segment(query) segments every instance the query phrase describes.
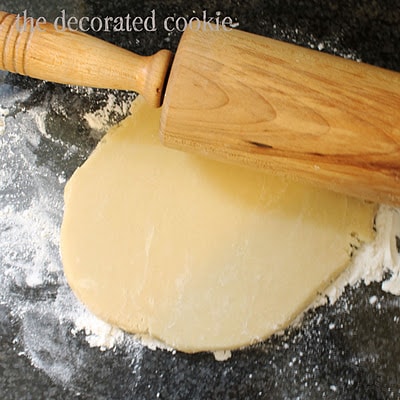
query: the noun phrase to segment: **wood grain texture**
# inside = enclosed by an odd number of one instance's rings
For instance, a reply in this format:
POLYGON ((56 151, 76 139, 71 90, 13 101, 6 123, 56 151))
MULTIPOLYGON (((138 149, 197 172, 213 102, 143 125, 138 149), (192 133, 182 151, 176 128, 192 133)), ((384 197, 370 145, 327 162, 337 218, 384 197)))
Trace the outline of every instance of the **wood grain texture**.
MULTIPOLYGON (((400 74, 239 31, 212 31, 209 25, 204 30, 186 31, 179 46, 167 87, 161 120, 161 138, 166 145, 203 154, 210 157, 259 168, 374 201, 400 205, 400 74)), ((39 28, 17 29, 17 17, 0 11, 0 68, 36 78, 67 84, 138 91, 152 106, 159 106, 163 98, 163 91, 172 57, 170 51, 162 50, 150 57, 142 57, 83 33, 70 31, 60 31, 51 24, 41 24, 39 28)))
POLYGON ((210 157, 259 168, 369 200, 400 205, 400 74, 390 71, 239 31, 217 32, 206 30, 185 32, 178 49, 168 83, 161 120, 161 136, 164 144, 210 157))
POLYGON ((24 27, 21 17, 17 28, 17 16, 0 11, 0 68, 6 70, 35 78, 66 84, 113 89, 132 90, 141 93, 152 106, 159 106, 164 92, 165 78, 170 66, 172 55, 168 50, 162 50, 152 56, 143 57, 86 34, 68 30, 63 31, 55 29, 54 25, 49 23, 32 26, 28 24, 24 27))

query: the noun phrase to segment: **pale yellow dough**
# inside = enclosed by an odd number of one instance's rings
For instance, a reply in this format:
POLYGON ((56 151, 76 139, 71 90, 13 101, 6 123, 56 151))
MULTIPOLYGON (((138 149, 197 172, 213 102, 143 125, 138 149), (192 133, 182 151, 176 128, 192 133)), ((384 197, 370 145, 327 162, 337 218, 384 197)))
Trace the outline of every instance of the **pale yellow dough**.
POLYGON ((150 334, 177 349, 189 352, 233 349, 259 341, 288 325, 348 263, 353 246, 371 239, 375 206, 337 194, 286 181, 263 173, 207 160, 163 147, 158 140, 159 110, 150 109, 139 97, 134 103, 132 114, 119 126, 110 131, 84 165, 77 170, 67 185, 65 193, 65 213, 62 228, 61 246, 66 277, 77 296, 99 317, 130 332, 150 334))

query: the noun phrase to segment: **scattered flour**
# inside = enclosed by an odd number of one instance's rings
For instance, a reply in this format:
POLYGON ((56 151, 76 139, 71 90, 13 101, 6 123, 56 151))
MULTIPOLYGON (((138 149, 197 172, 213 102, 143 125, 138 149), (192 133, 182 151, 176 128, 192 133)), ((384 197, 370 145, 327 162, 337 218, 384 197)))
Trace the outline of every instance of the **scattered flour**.
POLYGON ((126 115, 129 110, 129 103, 118 103, 115 95, 109 94, 108 101, 105 107, 101 109, 99 109, 92 113, 86 113, 83 117, 88 124, 89 127, 94 131, 94 135, 99 138, 103 135, 110 126, 110 113, 116 113, 122 115, 126 115))
POLYGON ((86 340, 91 347, 98 347, 102 351, 112 348, 117 345, 121 345, 124 340, 124 334, 121 330, 102 321, 86 310, 78 314, 74 319, 75 327, 72 329, 71 333, 75 335, 80 331, 84 331, 86 336, 86 340))
POLYGON ((5 127, 5 117, 8 115, 9 111, 7 108, 2 108, 0 105, 0 135, 4 133, 5 127))
POLYGON ((389 207, 390 206, 380 205, 375 221, 376 231, 376 236, 374 241, 361 247, 354 256, 348 268, 340 275, 336 281, 332 283, 316 301, 312 307, 318 306, 328 300, 332 304, 337 300, 344 291, 347 286, 354 286, 362 282, 368 285, 373 282, 381 282, 388 273, 391 277, 382 282, 382 290, 396 295, 400 294, 400 259, 396 244, 396 237, 400 237, 400 209, 389 207))
POLYGON ((320 38, 315 37, 312 33, 301 31, 298 29, 289 28, 285 25, 274 24, 273 27, 274 34, 282 40, 286 40, 286 41, 301 45, 306 44, 308 48, 319 50, 317 51, 322 51, 326 50, 334 54, 347 59, 351 59, 359 62, 361 60, 352 49, 344 49, 342 45, 343 39, 340 34, 330 38, 326 38, 323 42, 320 38))
POLYGON ((220 362, 228 360, 231 356, 232 355, 231 351, 227 350, 225 351, 217 351, 213 353, 214 357, 216 361, 220 361, 220 362))
MULTIPOLYGON (((142 345, 138 339, 106 324, 90 314, 71 292, 64 277, 59 251, 59 234, 63 211, 63 191, 66 180, 62 163, 51 163, 56 156, 52 148, 46 147, 49 138, 58 149, 65 162, 79 150, 70 144, 59 139, 52 140, 52 133, 47 131, 45 121, 48 112, 43 108, 35 108, 6 118, 5 128, 0 137, 0 303, 7 306, 14 317, 21 322, 21 331, 14 341, 20 350, 19 354, 26 355, 34 366, 42 370, 54 380, 65 384, 78 375, 83 362, 79 352, 69 351, 68 342, 81 330, 89 345, 103 350, 123 345, 132 355, 133 370, 140 371, 142 345), (44 160, 51 160, 48 164, 44 160)), ((0 121, 7 116, 7 109, 0 108, 0 121)), ((2 100, 0 91, 0 101, 7 106, 7 98, 2 100)), ((18 92, 19 99, 24 97, 18 92)), ((108 111, 104 111, 105 120, 108 111)))
POLYGON ((157 349, 170 351, 175 353, 175 349, 174 349, 163 342, 160 341, 148 335, 143 334, 135 336, 140 340, 140 341, 143 345, 152 350, 157 350, 157 349))

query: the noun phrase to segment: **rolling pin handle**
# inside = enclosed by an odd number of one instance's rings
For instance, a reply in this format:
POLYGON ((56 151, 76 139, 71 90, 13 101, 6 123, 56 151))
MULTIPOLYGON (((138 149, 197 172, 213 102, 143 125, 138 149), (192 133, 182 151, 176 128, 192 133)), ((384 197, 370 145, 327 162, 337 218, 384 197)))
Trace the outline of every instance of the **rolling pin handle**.
POLYGON ((142 95, 150 105, 157 107, 161 105, 164 91, 165 80, 169 70, 173 54, 165 49, 151 56, 140 56, 102 40, 80 32, 63 29, 56 25, 29 18, 29 24, 25 18, 4 12, 0 12, 0 68, 5 70, 34 78, 65 84, 101 88, 136 91, 142 95))

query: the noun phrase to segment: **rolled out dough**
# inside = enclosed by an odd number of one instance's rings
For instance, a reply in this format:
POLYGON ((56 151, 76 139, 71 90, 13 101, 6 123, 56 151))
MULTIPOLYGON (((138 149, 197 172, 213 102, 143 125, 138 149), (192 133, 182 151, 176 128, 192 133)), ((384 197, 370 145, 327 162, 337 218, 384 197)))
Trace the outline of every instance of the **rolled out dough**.
POLYGON ((347 265, 353 248, 372 238, 375 205, 240 167, 223 164, 162 147, 157 139, 160 111, 149 108, 139 97, 134 103, 132 114, 118 127, 111 129, 84 165, 78 169, 68 183, 65 192, 65 213, 62 227, 61 248, 66 277, 77 296, 99 317, 129 332, 150 334, 177 349, 189 352, 233 349, 259 341, 285 327, 310 304, 316 294, 332 281, 347 265))

